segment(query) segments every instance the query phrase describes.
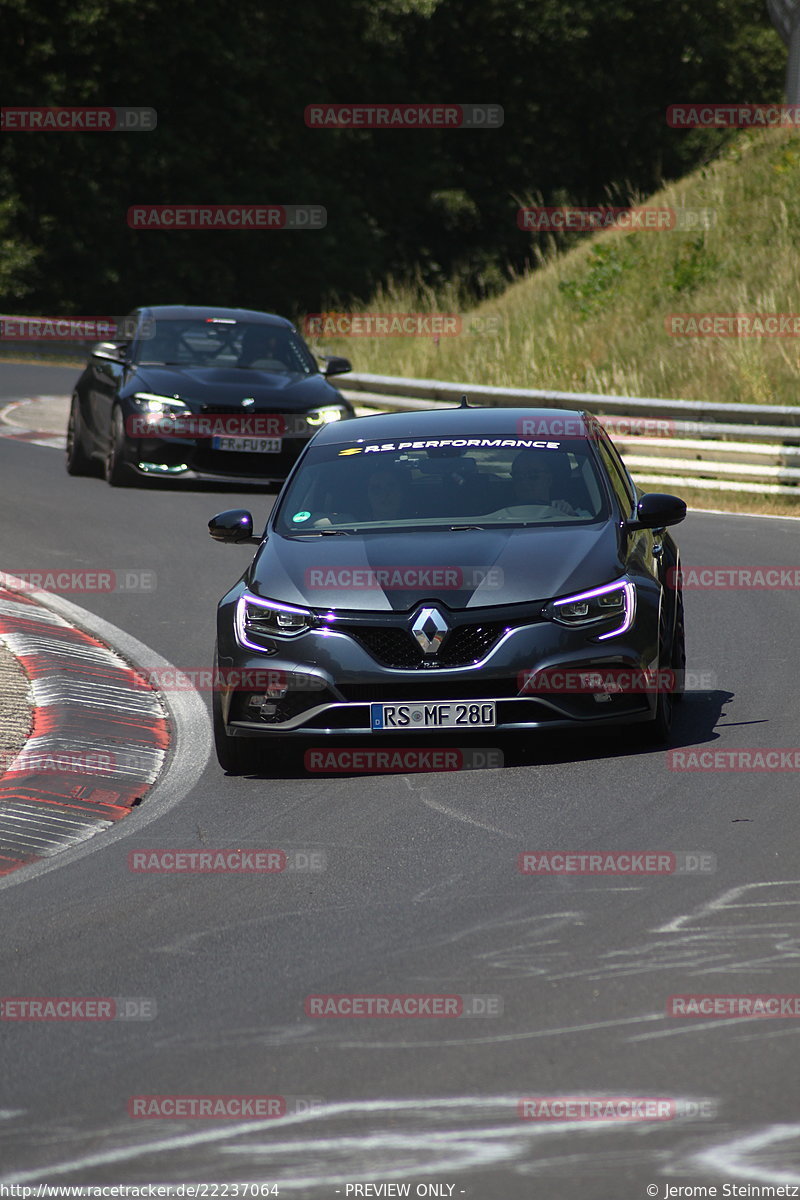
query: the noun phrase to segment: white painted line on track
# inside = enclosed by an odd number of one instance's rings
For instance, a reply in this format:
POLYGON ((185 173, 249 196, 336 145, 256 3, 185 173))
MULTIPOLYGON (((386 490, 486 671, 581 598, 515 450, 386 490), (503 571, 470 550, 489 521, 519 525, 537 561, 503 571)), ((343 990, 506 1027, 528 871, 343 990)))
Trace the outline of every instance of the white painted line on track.
POLYGON ((746 512, 732 512, 725 510, 711 510, 690 508, 687 512, 702 515, 720 515, 732 517, 748 517, 762 519, 787 520, 792 521, 800 521, 800 516, 794 516, 779 514, 762 514, 746 512))
MULTIPOLYGON (((718 1171, 730 1178, 756 1180, 774 1185, 796 1185, 800 1183, 800 1168, 784 1170, 773 1159, 775 1149, 783 1142, 800 1142, 800 1125, 776 1124, 761 1131, 737 1138, 724 1144, 714 1146, 696 1155, 689 1166, 695 1166, 703 1172, 718 1171), (758 1160, 759 1153, 763 1157, 758 1160)), ((789 1152, 796 1151, 796 1144, 789 1152)), ((791 1196, 791 1191, 782 1193, 791 1196)))
MULTIPOLYGON (((137 1144, 97 1150, 46 1166, 37 1167, 0 1177, 2 1186, 19 1185, 188 1149, 219 1145, 218 1163, 234 1162, 237 1155, 256 1160, 259 1175, 241 1181, 240 1186, 276 1183, 281 1192, 303 1189, 343 1189, 355 1181, 401 1179, 418 1176, 433 1177, 496 1166, 513 1169, 530 1160, 537 1142, 553 1142, 556 1156, 560 1144, 581 1137, 594 1149, 598 1137, 630 1132, 630 1120, 614 1118, 592 1122, 570 1119, 555 1123, 516 1120, 519 1095, 411 1098, 330 1102, 304 1113, 263 1120, 227 1124, 224 1128, 154 1136, 137 1144), (342 1134, 341 1118, 356 1118, 357 1134, 342 1134), (243 1140, 254 1134, 264 1134, 263 1141, 243 1140), (301 1136, 281 1137, 290 1128, 301 1136)), ((714 1102, 712 1097, 673 1097, 677 1104, 714 1102)), ((663 1173, 664 1151, 654 1156, 655 1167, 663 1173)), ((586 1094, 582 1089, 568 1094, 570 1100, 586 1094)))
MULTIPOLYGON (((52 871, 67 866, 136 832, 165 814, 184 799, 201 777, 209 760, 212 741, 211 722, 204 702, 196 688, 160 694, 173 725, 173 738, 163 773, 150 788, 145 801, 111 829, 49 860, 28 865, 0 879, 0 890, 26 884, 52 871)), ((148 671, 177 671, 176 667, 145 644, 123 630, 63 597, 28 587, 24 582, 7 574, 9 587, 17 586, 29 597, 88 634, 104 641, 134 667, 146 675, 148 671)))

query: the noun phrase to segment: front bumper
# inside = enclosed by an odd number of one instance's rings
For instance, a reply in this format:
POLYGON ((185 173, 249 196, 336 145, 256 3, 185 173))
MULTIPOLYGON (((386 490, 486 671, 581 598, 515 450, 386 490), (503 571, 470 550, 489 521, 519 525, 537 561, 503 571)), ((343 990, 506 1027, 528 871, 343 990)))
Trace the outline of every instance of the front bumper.
POLYGON ((632 724, 654 719, 657 696, 652 692, 603 693, 529 690, 531 672, 613 671, 644 672, 658 667, 658 615, 641 604, 635 628, 616 640, 598 643, 578 630, 568 630, 545 621, 510 629, 478 664, 459 668, 397 670, 381 666, 359 642, 341 632, 309 633, 288 641, 274 640, 279 652, 266 656, 242 649, 235 640, 229 618, 233 608, 222 605, 218 628, 219 664, 222 675, 230 669, 243 686, 220 689, 221 710, 228 734, 238 737, 380 736, 412 733, 416 737, 460 732, 438 727, 372 731, 370 703, 422 703, 494 700, 497 725, 474 730, 478 733, 632 724), (268 669, 286 690, 282 697, 248 689, 246 680, 268 669))
POLYGON ((127 462, 142 477, 225 483, 249 483, 260 485, 284 481, 313 434, 309 433, 308 437, 286 438, 280 451, 276 453, 244 453, 212 449, 207 441, 172 438, 144 438, 128 443, 127 462))

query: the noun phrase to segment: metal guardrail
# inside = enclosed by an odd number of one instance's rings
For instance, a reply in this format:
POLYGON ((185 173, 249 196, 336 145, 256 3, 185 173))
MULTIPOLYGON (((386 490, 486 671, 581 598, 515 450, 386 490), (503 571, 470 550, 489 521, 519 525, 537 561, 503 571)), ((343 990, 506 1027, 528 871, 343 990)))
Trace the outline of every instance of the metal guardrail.
POLYGON ((800 500, 800 406, 746 405, 534 389, 522 389, 355 373, 343 378, 341 390, 357 406, 379 410, 414 411, 460 402, 462 395, 491 407, 553 407, 591 411, 606 421, 636 480, 649 485, 696 487, 709 490, 792 495, 800 500))
MULTIPOLYGON (((336 380, 341 392, 360 407, 396 411, 413 411, 457 403, 465 393, 472 401, 495 407, 555 407, 593 412, 601 418, 611 418, 609 430, 638 482, 649 485, 694 487, 709 490, 800 496, 800 406, 744 405, 570 392, 547 389, 523 389, 357 373, 336 380)), ((93 342, 59 342, 36 345, 1 341, 0 360, 19 354, 45 362, 57 359, 83 365, 93 342)))

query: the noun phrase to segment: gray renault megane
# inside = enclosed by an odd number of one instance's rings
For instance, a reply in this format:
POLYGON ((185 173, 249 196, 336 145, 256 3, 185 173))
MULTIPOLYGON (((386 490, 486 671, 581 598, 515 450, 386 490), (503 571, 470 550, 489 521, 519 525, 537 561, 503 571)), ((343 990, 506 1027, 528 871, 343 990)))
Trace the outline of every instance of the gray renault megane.
POLYGON ((639 726, 645 740, 668 740, 674 701, 680 698, 685 661, 679 550, 667 529, 685 518, 686 504, 672 495, 639 492, 601 424, 591 414, 549 409, 477 408, 463 407, 358 418, 322 428, 308 444, 283 486, 262 535, 254 533, 252 514, 241 509, 221 513, 209 522, 211 536, 222 542, 258 544, 252 563, 218 606, 214 711, 215 745, 222 768, 234 773, 269 765, 294 740, 331 736, 432 735, 461 730, 528 731, 613 724, 639 726))

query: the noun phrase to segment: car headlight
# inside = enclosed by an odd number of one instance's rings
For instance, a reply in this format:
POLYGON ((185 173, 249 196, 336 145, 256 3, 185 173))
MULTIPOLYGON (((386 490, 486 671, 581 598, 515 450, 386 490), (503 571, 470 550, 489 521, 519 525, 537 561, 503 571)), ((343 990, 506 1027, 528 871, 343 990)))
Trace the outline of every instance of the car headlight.
POLYGON ((625 579, 604 586, 553 601, 546 608, 546 613, 553 621, 571 628, 587 627, 615 620, 615 627, 597 636, 600 641, 626 632, 634 623, 636 608, 636 587, 625 579))
POLYGON ((341 406, 332 405, 319 408, 305 414, 307 423, 312 426, 319 426, 344 419, 346 410, 341 406))
POLYGON ((185 402, 175 397, 170 397, 143 392, 133 394, 132 401, 139 410, 155 418, 181 415, 189 411, 185 402))
POLYGON ((235 628, 237 640, 241 646, 260 651, 264 651, 263 639, 292 638, 316 627, 318 621, 310 611, 292 606, 265 600, 246 592, 237 601, 235 617, 235 628))

